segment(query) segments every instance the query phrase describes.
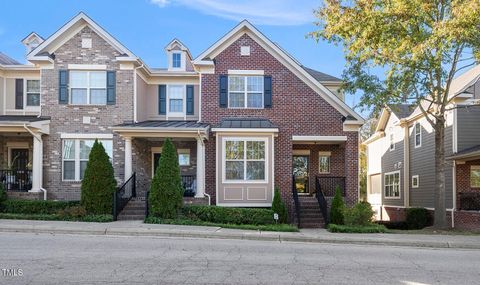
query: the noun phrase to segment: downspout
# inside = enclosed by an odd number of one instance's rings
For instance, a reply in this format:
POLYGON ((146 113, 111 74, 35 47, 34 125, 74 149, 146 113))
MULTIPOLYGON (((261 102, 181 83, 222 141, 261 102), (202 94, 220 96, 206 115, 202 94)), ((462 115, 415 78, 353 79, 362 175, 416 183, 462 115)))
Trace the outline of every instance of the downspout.
POLYGON ((409 161, 410 156, 409 135, 409 128, 408 124, 405 120, 402 124, 404 129, 404 204, 405 208, 409 208, 409 200, 410 182, 409 161))
MULTIPOLYGON (((28 128, 26 124, 23 125, 23 126, 25 130, 30 133, 33 137, 35 139, 39 142, 42 142, 41 136, 37 134, 36 134, 31 130, 28 128)), ((43 193, 44 199, 45 200, 47 200, 47 190, 43 188, 42 182, 41 182, 39 188, 43 193)), ((43 180, 41 176, 40 178, 40 182, 41 181, 43 180)))
POLYGON ((134 109, 133 120, 135 124, 137 121, 137 70, 145 66, 144 65, 142 62, 142 65, 138 66, 139 67, 134 68, 134 101, 133 106, 134 104, 134 109))
MULTIPOLYGON (((208 204, 210 207, 211 203, 211 195, 207 194, 205 190, 205 175, 202 176, 204 176, 203 183, 204 184, 203 195, 207 197, 208 199, 208 204)), ((200 130, 197 130, 197 134, 198 138, 201 142, 202 146, 205 147, 205 144, 200 134, 200 130)), ((205 173, 205 154, 203 154, 203 164, 202 162, 203 169, 203 173, 205 173)), ((198 158, 198 154, 197 152, 197 156, 198 158)), ((198 163, 197 161, 197 165, 198 167, 198 163)), ((197 179, 198 181, 198 178, 197 179)))

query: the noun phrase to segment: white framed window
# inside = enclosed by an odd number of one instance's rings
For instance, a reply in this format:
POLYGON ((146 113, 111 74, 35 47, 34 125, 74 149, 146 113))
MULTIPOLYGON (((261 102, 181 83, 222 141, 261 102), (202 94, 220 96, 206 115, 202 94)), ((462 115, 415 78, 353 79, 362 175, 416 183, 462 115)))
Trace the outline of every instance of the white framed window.
POLYGON ((412 188, 418 188, 419 186, 419 175, 416 175, 412 176, 412 188))
POLYGON ((180 166, 190 166, 190 149, 178 149, 177 151, 178 157, 178 161, 180 166))
POLYGON ((181 57, 182 57, 180 52, 173 52, 172 55, 172 68, 181 68, 181 57))
POLYGON ((266 182, 267 172, 267 139, 259 138, 224 138, 223 143, 223 148, 224 152, 223 159, 223 179, 227 182, 266 182))
POLYGON ((391 151, 395 150, 395 146, 394 137, 395 139, 394 135, 392 127, 391 129, 390 127, 389 144, 390 142, 389 146, 389 150, 391 151))
POLYGON ((185 107, 186 109, 185 102, 186 104, 185 95, 186 91, 185 89, 185 85, 168 85, 168 112, 167 116, 184 116, 185 114, 185 107))
POLYGON ((422 141, 421 126, 422 125, 418 122, 415 123, 414 132, 415 148, 421 147, 422 141))
POLYGON ((400 171, 393 171, 395 172, 385 173, 384 176, 384 194, 385 198, 400 198, 400 171))
POLYGON ((330 173, 330 164, 331 152, 319 152, 319 173, 322 174, 326 174, 330 173))
POLYGON ((26 102, 25 106, 30 107, 35 107, 40 106, 40 80, 26 80, 26 102))
POLYGON ((245 76, 229 75, 228 78, 228 104, 229 108, 248 108, 259 109, 264 108, 264 80, 263 76, 245 76))
POLYGON ((69 73, 69 78, 70 98, 69 102, 73 105, 106 105, 107 101, 107 90, 106 86, 107 82, 106 75, 106 71, 83 71, 71 70, 69 73))
MULTIPOLYGON (((87 164, 91 149, 95 141, 94 139, 63 139, 62 162, 62 181, 81 181, 83 177, 87 164)), ((111 161, 112 160, 113 154, 113 144, 112 140, 99 140, 102 144, 111 161)))
POLYGON ((473 188, 480 188, 480 165, 471 165, 470 168, 470 187, 473 188))

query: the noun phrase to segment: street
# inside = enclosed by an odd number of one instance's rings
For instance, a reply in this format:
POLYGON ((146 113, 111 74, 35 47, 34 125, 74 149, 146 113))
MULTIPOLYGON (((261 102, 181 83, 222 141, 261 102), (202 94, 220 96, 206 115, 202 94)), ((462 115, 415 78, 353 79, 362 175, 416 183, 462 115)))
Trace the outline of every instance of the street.
POLYGON ((0 284, 210 284, 393 284, 478 284, 480 277, 480 250, 427 249, 404 247, 342 245, 236 240, 196 239, 108 236, 35 234, 21 233, 0 233, 0 284))

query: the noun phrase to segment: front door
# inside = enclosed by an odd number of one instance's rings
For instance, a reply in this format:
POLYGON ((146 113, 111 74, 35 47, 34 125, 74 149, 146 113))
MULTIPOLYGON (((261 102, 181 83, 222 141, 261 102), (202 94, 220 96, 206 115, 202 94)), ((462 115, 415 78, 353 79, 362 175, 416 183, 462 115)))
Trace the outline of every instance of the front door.
POLYGON ((309 194, 309 181, 308 177, 309 169, 309 156, 307 155, 294 155, 293 158, 293 171, 294 181, 296 189, 299 194, 309 194))
POLYGON ((10 164, 13 170, 26 170, 29 160, 28 155, 29 157, 29 150, 27 149, 11 149, 11 159, 10 164))

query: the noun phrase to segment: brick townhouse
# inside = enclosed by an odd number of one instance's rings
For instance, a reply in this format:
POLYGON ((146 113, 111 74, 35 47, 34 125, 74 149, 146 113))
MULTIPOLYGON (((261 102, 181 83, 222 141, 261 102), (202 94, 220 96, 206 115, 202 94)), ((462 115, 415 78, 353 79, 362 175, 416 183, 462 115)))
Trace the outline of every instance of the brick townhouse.
POLYGON ((302 226, 321 226, 320 201, 329 201, 337 185, 341 187, 349 205, 358 201, 358 131, 364 120, 346 104, 340 91, 341 79, 305 67, 247 21, 241 22, 202 53, 194 58, 185 44, 174 38, 164 49, 169 62, 166 68, 151 68, 86 15, 80 13, 47 38, 32 33, 22 40, 27 49, 27 64, 21 64, 5 55, 0 56, 0 153, 4 159, 0 177, 9 194, 16 197, 79 200, 83 173, 93 141, 100 139, 111 159, 119 185, 136 175, 136 199, 145 199, 165 138, 171 138, 176 146, 186 195, 191 196, 188 201, 208 203, 229 207, 270 207, 272 202, 274 187, 278 187, 294 221, 305 215, 302 226))

